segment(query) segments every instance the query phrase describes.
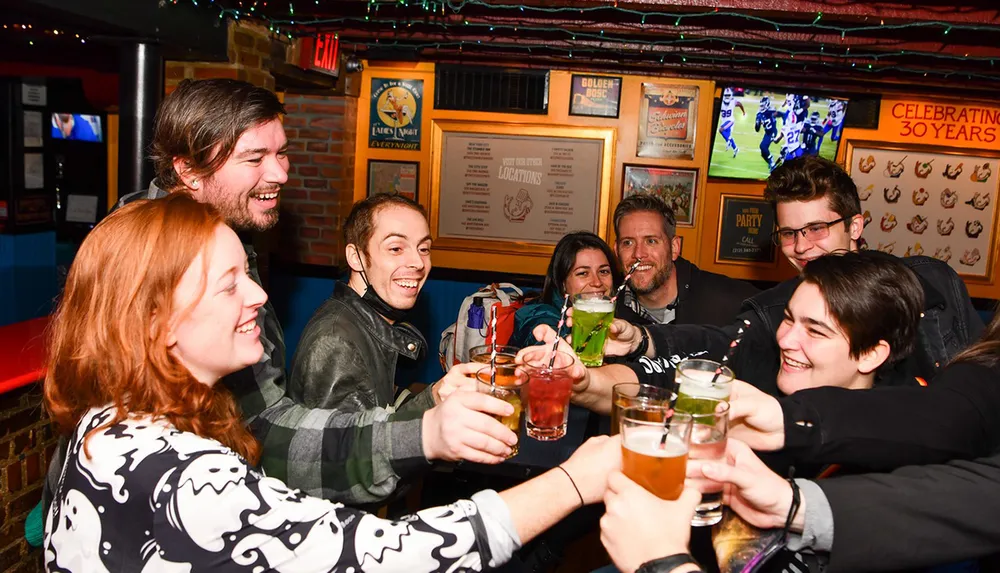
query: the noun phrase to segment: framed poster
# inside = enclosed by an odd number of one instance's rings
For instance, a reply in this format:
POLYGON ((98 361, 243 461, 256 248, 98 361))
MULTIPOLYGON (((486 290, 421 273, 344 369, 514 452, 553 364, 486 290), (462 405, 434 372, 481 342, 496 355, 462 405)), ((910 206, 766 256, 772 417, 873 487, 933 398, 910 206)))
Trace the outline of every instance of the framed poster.
POLYGON ((622 83, 622 77, 583 75, 573 74, 571 80, 571 85, 569 115, 614 118, 618 118, 622 83))
POLYGON ((494 124, 480 122, 434 121, 432 140, 432 180, 430 220, 436 248, 484 252, 550 254, 555 244, 568 232, 585 230, 606 237, 615 137, 614 128, 589 128, 536 125, 494 124))
POLYGON ((949 148, 850 141, 846 153, 847 169, 858 188, 865 224, 861 247, 883 251, 900 256, 925 255, 947 262, 963 277, 989 279, 992 271, 993 247, 997 215, 998 185, 997 164, 1000 152, 953 150, 949 148))
POLYGON ((420 150, 421 132, 421 118, 423 87, 423 80, 411 80, 372 78, 370 102, 369 129, 369 148, 377 148, 407 150, 420 150))
POLYGON ((417 202, 418 195, 419 169, 419 162, 368 159, 367 195, 371 196, 380 193, 396 193, 417 202))
POLYGON ((687 159, 694 159, 694 146, 696 133, 699 87, 690 85, 643 83, 640 100, 637 152, 637 157, 687 159))
POLYGON ((775 261, 775 246, 772 239, 772 234, 775 228, 774 212, 769 202, 761 198, 738 195, 721 194, 720 220, 715 263, 765 263, 771 266, 775 261))
POLYGON ((677 224, 681 226, 693 226, 693 222, 698 174, 697 169, 679 169, 634 165, 625 165, 623 180, 623 198, 639 193, 655 194, 661 197, 673 208, 677 224))

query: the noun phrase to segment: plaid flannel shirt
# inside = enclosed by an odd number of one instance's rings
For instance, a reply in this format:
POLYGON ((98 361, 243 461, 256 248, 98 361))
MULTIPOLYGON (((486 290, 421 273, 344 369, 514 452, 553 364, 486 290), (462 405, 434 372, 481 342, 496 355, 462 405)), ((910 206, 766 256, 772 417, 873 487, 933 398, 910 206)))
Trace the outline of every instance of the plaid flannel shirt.
MULTIPOLYGON (((382 409, 348 413, 331 410, 309 408, 293 402, 285 393, 285 347, 282 330, 271 303, 267 303, 257 311, 264 354, 257 364, 225 377, 223 381, 239 402, 245 421, 262 446, 261 467, 266 473, 308 493, 347 504, 373 503, 385 499, 395 490, 400 478, 427 465, 420 439, 423 408, 415 399, 394 414, 382 409)), ((155 199, 167 195, 154 181, 149 189, 123 197, 117 207, 136 199, 155 199)), ((257 262, 257 256, 252 246, 244 242, 252 279, 261 285, 257 262)))

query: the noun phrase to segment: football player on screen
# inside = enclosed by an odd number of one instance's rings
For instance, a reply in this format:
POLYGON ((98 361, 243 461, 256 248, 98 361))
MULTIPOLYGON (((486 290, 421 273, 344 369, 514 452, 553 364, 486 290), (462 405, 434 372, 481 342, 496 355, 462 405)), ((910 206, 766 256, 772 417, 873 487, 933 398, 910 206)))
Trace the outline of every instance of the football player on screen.
POLYGON ((719 133, 726 142, 726 148, 733 150, 733 157, 735 158, 739 151, 738 147, 732 135, 732 129, 734 125, 734 110, 737 106, 741 111, 745 117, 746 111, 742 103, 734 97, 734 93, 732 88, 726 87, 723 91, 722 101, 719 119, 719 133))
POLYGON ((777 162, 771 153, 770 148, 771 144, 776 140, 778 135, 777 122, 779 112, 771 108, 771 101, 769 97, 765 95, 760 98, 759 110, 756 116, 755 123, 755 131, 760 133, 763 128, 762 136, 759 147, 761 156, 768 164, 771 171, 776 167, 777 162))
POLYGON ((828 114, 824 124, 824 134, 832 132, 830 137, 832 141, 839 141, 842 134, 845 111, 844 101, 830 98, 828 106, 828 114))
POLYGON ((818 155, 822 141, 823 127, 820 122, 820 115, 818 111, 813 111, 809 117, 809 121, 802 126, 802 141, 805 155, 818 155))
POLYGON ((804 122, 798 121, 796 113, 790 109, 786 114, 786 119, 783 124, 781 132, 776 142, 783 143, 780 155, 783 161, 788 161, 794 159, 803 155, 803 148, 801 138, 802 130, 804 126, 804 122))

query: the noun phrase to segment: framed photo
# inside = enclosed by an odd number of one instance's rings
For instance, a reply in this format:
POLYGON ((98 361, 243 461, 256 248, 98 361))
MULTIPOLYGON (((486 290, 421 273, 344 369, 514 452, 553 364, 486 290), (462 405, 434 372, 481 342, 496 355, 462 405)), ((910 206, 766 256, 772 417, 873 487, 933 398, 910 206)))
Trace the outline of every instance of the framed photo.
POLYGON ((430 222, 436 250, 475 253, 501 253, 549 257, 556 243, 568 232, 587 230, 606 238, 614 160, 615 132, 612 128, 501 124, 461 121, 437 121, 433 123, 430 222))
POLYGON ((569 115, 611 118, 618 118, 621 94, 622 82, 622 77, 583 75, 573 74, 571 80, 571 85, 569 115))
POLYGON ((623 180, 623 198, 640 193, 660 195, 673 209, 678 226, 693 226, 693 218, 695 210, 696 188, 698 177, 698 169, 680 169, 635 165, 625 165, 623 180))
POLYGON ((858 188, 865 225, 860 244, 861 248, 875 249, 900 256, 925 255, 947 262, 963 278, 989 282, 992 276, 993 247, 996 230, 1000 152, 955 149, 942 147, 857 141, 849 141, 846 154, 847 169, 858 188))
POLYGON ((772 234, 775 228, 775 215, 770 203, 762 198, 739 195, 721 194, 720 220, 715 263, 746 264, 753 266, 772 266, 775 262, 775 246, 772 239, 772 234))
POLYGON ((694 151, 698 113, 699 87, 691 85, 643 83, 640 99, 638 134, 636 153, 638 157, 650 158, 694 159, 694 151))
POLYGON ((371 87, 368 144, 369 148, 375 148, 419 151, 421 147, 421 123, 423 87, 423 80, 372 78, 371 87))
POLYGON ((414 201, 418 201, 419 171, 419 162, 368 159, 368 167, 367 192, 369 196, 381 193, 395 193, 406 197, 414 201))

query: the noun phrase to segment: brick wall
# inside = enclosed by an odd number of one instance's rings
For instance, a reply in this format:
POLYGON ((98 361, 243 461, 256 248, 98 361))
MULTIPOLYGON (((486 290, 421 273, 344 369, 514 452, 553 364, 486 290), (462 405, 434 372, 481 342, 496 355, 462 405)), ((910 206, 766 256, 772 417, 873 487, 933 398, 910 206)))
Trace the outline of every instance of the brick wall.
POLYGON ((167 61, 165 65, 165 92, 170 93, 182 79, 230 78, 246 81, 258 86, 274 90, 276 82, 270 72, 273 64, 272 51, 275 43, 279 44, 279 50, 287 51, 288 43, 275 37, 273 40, 266 27, 258 25, 230 21, 228 25, 228 62, 201 62, 167 61))
POLYGON ((284 121, 289 142, 289 156, 291 167, 288 181, 281 193, 280 246, 274 253, 283 260, 314 265, 337 265, 342 262, 344 250, 341 223, 353 204, 354 166, 358 99, 353 97, 287 94, 284 100, 288 114, 284 121))
POLYGON ((24 539, 24 526, 27 515, 40 500, 45 473, 57 441, 41 405, 41 386, 37 384, 29 385, 0 395, 0 571, 18 573, 41 571, 41 550, 30 548, 24 539))

